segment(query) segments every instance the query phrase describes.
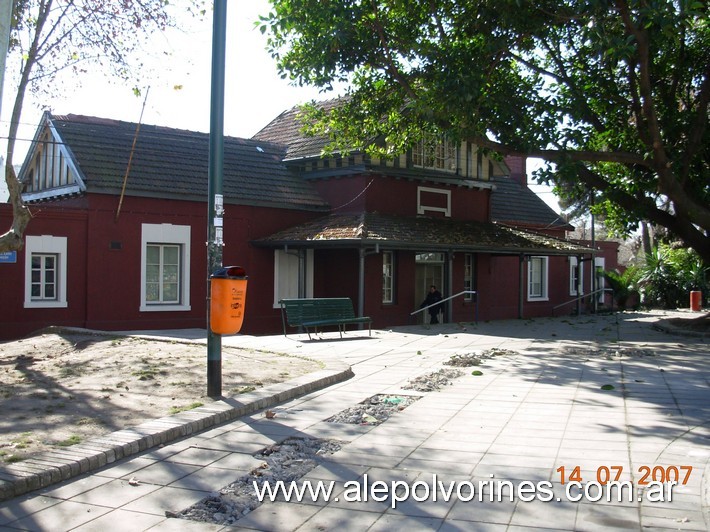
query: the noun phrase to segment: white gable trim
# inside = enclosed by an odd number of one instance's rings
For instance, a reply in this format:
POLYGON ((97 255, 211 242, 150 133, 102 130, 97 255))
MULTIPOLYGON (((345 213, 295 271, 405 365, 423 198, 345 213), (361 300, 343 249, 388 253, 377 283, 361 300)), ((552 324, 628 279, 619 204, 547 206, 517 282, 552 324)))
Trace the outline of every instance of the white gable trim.
POLYGON ((86 183, 71 151, 65 144, 59 133, 52 123, 50 114, 46 113, 34 136, 32 147, 26 157, 18 177, 25 185, 27 192, 23 193, 23 200, 29 202, 83 193, 86 189, 86 183))

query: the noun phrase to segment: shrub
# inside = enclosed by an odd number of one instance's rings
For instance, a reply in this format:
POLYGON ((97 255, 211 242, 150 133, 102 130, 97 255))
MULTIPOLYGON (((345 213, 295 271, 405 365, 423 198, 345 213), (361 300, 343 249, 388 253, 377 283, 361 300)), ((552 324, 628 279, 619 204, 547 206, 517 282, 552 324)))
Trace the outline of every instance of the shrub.
POLYGON ((639 283, 641 287, 643 305, 653 307, 672 308, 687 307, 689 303, 689 293, 694 290, 701 290, 707 298, 709 286, 708 273, 710 269, 704 265, 695 251, 684 248, 674 248, 666 244, 661 244, 653 249, 651 253, 646 255, 646 264, 640 268, 639 283))
POLYGON ((620 273, 618 270, 610 271, 606 271, 604 275, 609 287, 615 292, 613 293, 617 307, 621 310, 625 310, 629 299, 633 296, 638 295, 638 283, 641 272, 636 266, 630 266, 620 273))

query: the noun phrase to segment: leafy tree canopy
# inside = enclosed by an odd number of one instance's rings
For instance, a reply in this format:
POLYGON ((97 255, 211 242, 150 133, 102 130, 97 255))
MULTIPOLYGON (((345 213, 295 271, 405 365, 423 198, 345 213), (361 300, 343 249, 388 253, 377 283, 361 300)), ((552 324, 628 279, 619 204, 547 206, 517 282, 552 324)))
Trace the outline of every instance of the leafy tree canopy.
POLYGON ((310 132, 330 134, 333 148, 346 149, 363 146, 382 155, 404 152, 425 134, 446 132, 451 138, 468 140, 496 153, 539 157, 551 164, 536 177, 555 186, 571 203, 587 201, 593 191, 597 211, 621 233, 632 229, 643 219, 665 227, 710 264, 710 134, 708 130, 708 102, 710 98, 710 19, 707 2, 688 0, 541 0, 423 1, 406 0, 271 0, 271 12, 256 23, 268 36, 268 45, 284 78, 328 89, 338 82, 349 86, 343 106, 310 106, 307 114, 310 132))

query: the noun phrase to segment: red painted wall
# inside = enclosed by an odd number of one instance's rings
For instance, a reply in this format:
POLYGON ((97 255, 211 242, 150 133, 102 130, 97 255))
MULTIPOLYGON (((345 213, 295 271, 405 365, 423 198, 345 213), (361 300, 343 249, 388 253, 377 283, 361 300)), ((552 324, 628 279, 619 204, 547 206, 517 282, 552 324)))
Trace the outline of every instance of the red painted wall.
MULTIPOLYGON (((24 309, 24 252, 19 252, 17 264, 0 264, 0 292, 3 296, 0 312, 0 339, 22 336, 47 325, 64 325, 106 330, 201 328, 206 326, 206 206, 203 202, 175 201, 126 196, 118 221, 116 217, 117 197, 95 194, 77 198, 31 206, 34 215, 26 234, 68 236, 68 309, 24 309), (142 223, 189 225, 191 229, 191 261, 190 312, 140 312, 140 277, 141 227, 142 223), (120 249, 112 249, 112 243, 120 243, 120 249)), ((273 308, 274 250, 255 246, 250 242, 324 214, 320 213, 226 204, 223 264, 244 266, 248 274, 247 307, 242 334, 280 333, 282 327, 280 311, 273 308)), ((391 304, 382 304, 382 253, 366 255, 365 314, 373 318, 373 327, 380 328, 416 323, 410 314, 421 303, 414 300, 416 265, 414 251, 397 251, 395 265, 395 301, 391 304)), ((479 292, 479 319, 485 321, 518 317, 520 271, 518 256, 476 255, 476 288, 479 292)), ((351 250, 316 250, 314 254, 314 296, 319 297, 349 296, 358 309, 359 251, 351 250)), ((411 216, 415 215, 417 182, 383 177, 376 179, 364 194, 347 207, 357 211, 365 209, 411 216)), ((549 257, 549 302, 527 302, 527 264, 523 264, 524 318, 551 315, 555 305, 569 300, 569 263, 567 257, 549 257)), ((483 219, 488 207, 488 191, 453 188, 452 193, 452 212, 459 219, 483 219)), ((359 176, 323 182, 317 185, 334 207, 350 201, 368 185, 369 178, 359 176)), ((473 321, 474 305, 459 298, 453 301, 452 321, 473 321)), ((456 253, 453 263, 453 284, 445 295, 462 291, 464 253, 456 253)), ((616 266, 616 243, 601 243, 608 270, 616 266)), ((0 203, 0 226, 9 227, 12 219, 11 206, 0 203)), ((575 308, 569 305, 558 313, 569 313, 575 308)), ((589 269, 585 265, 585 281, 588 285, 589 269)))
MULTIPOLYGON (((204 328, 206 324, 207 259, 206 252, 206 206, 199 202, 179 202, 133 197, 125 198, 119 218, 115 219, 117 198, 106 195, 92 195, 87 197, 32 206, 33 216, 25 235, 67 236, 67 294, 68 309, 24 309, 25 264, 24 251, 18 252, 17 264, 0 264, 0 291, 3 295, 3 303, 0 307, 0 339, 19 337, 49 325, 71 326, 105 330, 204 328), (190 225, 191 278, 189 311, 140 312, 141 227, 142 223, 190 225)), ((246 314, 242 332, 254 334, 281 330, 280 311, 273 309, 273 250, 255 247, 249 242, 321 214, 286 210, 226 205, 223 264, 244 266, 249 276, 246 314)), ((0 225, 8 228, 13 221, 10 205, 0 203, 0 225)))
POLYGON ((506 156, 504 160, 510 171, 510 178, 518 182, 523 185, 527 186, 526 158, 519 156, 506 156))
POLYGON ((449 187, 418 181, 413 181, 378 175, 358 175, 358 176, 338 178, 313 182, 320 195, 325 198, 336 212, 378 212, 404 216, 417 216, 417 190, 419 186, 438 189, 451 192, 451 205, 452 217, 461 220, 489 221, 489 190, 473 189, 462 187, 449 187))
MULTIPOLYGON (((46 235, 67 236, 67 284, 75 288, 67 294, 68 308, 24 308, 25 272, 25 249, 17 251, 17 263, 0 263, 0 293, 2 297, 0 308, 0 339, 16 338, 53 324, 78 327, 84 327, 87 295, 84 280, 87 276, 86 251, 88 247, 87 238, 87 216, 83 211, 71 208, 61 209, 48 209, 41 206, 32 206, 33 217, 26 234, 36 236, 46 235)), ((0 227, 9 228, 12 223, 12 210, 9 204, 0 204, 0 227)))

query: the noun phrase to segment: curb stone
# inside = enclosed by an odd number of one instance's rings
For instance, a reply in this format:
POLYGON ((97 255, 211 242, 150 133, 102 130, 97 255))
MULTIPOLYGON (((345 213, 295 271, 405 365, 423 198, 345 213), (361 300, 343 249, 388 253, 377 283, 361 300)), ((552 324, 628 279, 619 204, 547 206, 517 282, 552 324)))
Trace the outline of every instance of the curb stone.
POLYGON ((688 330, 672 325, 666 320, 659 320, 651 325, 651 328, 668 334, 699 338, 710 338, 710 333, 697 331, 688 330))
POLYGON ((300 396, 316 391, 346 380, 354 375, 350 366, 342 363, 342 366, 321 370, 240 395, 238 400, 228 398, 189 411, 145 422, 139 425, 104 435, 73 446, 47 452, 17 463, 0 466, 0 502, 100 468, 115 461, 205 430, 300 396))

